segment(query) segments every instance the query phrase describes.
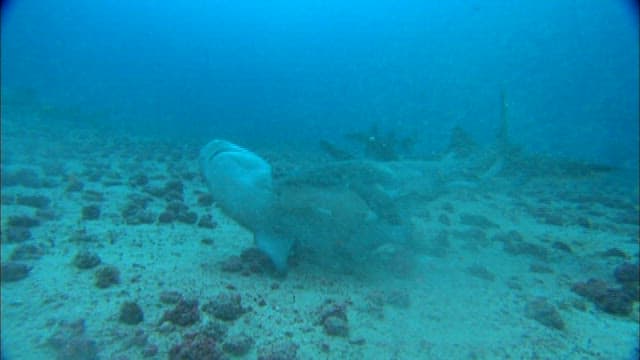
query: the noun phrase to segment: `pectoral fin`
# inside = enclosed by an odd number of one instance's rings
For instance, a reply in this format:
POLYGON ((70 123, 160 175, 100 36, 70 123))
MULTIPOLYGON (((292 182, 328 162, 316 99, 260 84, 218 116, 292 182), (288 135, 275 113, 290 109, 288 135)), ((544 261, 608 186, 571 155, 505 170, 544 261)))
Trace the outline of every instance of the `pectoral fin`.
POLYGON ((291 240, 275 235, 264 232, 257 232, 254 236, 258 248, 266 254, 272 261, 278 271, 283 272, 287 271, 287 262, 290 250, 293 243, 291 240))

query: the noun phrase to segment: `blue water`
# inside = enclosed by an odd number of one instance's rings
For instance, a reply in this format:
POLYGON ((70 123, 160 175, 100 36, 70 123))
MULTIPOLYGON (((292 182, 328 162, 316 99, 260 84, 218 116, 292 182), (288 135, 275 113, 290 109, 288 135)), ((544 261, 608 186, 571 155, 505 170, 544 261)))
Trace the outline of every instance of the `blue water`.
POLYGON ((1 254, 2 359, 210 359, 242 358, 253 359, 612 359, 637 357, 639 303, 640 16, 636 0, 534 0, 310 1, 15 0, 2 2, 1 49, 1 254), (129 306, 132 302, 145 314, 140 319, 129 306), (246 339, 244 356, 233 352, 246 339))
POLYGON ((363 2, 313 1, 297 2, 165 1, 107 2, 26 0, 9 2, 3 11, 2 38, 2 87, 30 88, 47 101, 107 111, 112 123, 137 124, 140 131, 207 135, 261 142, 300 141, 337 136, 373 123, 420 134, 419 153, 441 150, 453 125, 460 124, 482 141, 489 141, 498 125, 501 88, 508 96, 512 136, 527 147, 545 152, 632 166, 638 157, 638 98, 639 66, 637 9, 632 1, 603 1, 586 4, 578 1, 451 1, 363 2))

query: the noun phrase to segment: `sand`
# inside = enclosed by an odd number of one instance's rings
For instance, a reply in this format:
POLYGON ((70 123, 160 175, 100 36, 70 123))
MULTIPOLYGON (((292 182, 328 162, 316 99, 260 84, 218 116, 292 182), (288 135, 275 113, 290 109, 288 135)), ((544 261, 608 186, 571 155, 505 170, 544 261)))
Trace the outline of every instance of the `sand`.
MULTIPOLYGON (((246 355, 232 358, 258 358, 272 344, 295 344, 298 359, 632 359, 638 335, 638 301, 628 315, 609 314, 572 290, 573 284, 596 277, 616 287, 613 270, 624 263, 638 264, 638 205, 632 189, 621 188, 603 177, 580 179, 538 179, 519 186, 506 186, 507 178, 491 186, 450 190, 430 201, 412 220, 424 247, 416 251, 415 261, 405 264, 398 258, 398 271, 387 274, 344 273, 327 270, 301 257, 285 277, 263 272, 224 272, 220 264, 254 246, 252 235, 212 205, 199 205, 197 199, 208 192, 198 172, 197 153, 204 141, 182 142, 110 132, 79 126, 74 130, 56 130, 38 122, 25 126, 4 121, 2 176, 26 169, 34 171, 40 183, 2 184, 2 262, 7 264, 15 248, 27 244, 40 244, 45 252, 39 259, 18 261, 33 267, 23 280, 2 282, 2 353, 9 360, 62 358, 76 353, 64 346, 87 346, 77 358, 90 358, 113 359, 167 358, 171 348, 183 341, 183 336, 200 332, 212 324, 223 324, 228 334, 217 339, 218 346, 241 332, 254 340, 246 355), (200 218, 208 213, 217 224, 213 229, 175 221, 163 225, 156 220, 168 201, 145 191, 148 187, 161 188, 174 179, 183 185, 183 203, 200 218), (160 293, 176 290, 185 299, 197 299, 200 305, 199 320, 188 327, 160 321, 175 305, 161 302, 160 293), (202 306, 221 293, 240 294, 244 311, 237 320, 222 321, 201 310, 202 306), (329 299, 344 307, 349 331, 347 336, 329 336, 319 322, 319 309, 329 299), (563 330, 545 325, 526 315, 527 304, 540 298, 556 310, 564 324, 563 330), (6 240, 9 218, 20 215, 40 219, 41 224, 30 228, 31 238, 19 243, 6 240), (130 224, 122 213, 134 194, 148 198, 147 211, 154 216, 151 224, 130 224), (499 236, 515 230, 524 241, 545 253, 507 251, 499 236), (144 312, 144 321, 133 326, 119 321, 120 306, 134 300, 144 312), (96 271, 107 264, 120 270, 120 282, 105 288, 95 287, 96 271), (91 269, 78 269, 73 259, 81 249, 97 254, 103 264, 91 269), (16 196, 41 195, 51 200, 43 210, 15 203, 16 196), (464 215, 482 216, 496 225, 471 225, 463 223, 464 215), (96 220, 83 219, 82 208, 91 204, 101 208, 96 220), (68 323, 83 319, 85 329, 74 334, 68 323), (149 183, 136 186, 131 179, 142 173, 149 183), (88 190, 102 194, 102 201, 87 199, 88 190), (444 232, 448 242, 439 244, 434 239, 444 232), (84 187, 76 192, 68 188, 79 181, 84 187), (558 242, 568 245, 570 253, 553 245, 558 242), (581 193, 594 195, 591 199, 574 196, 581 193), (620 253, 603 254, 614 247, 620 253)), ((295 166, 295 153, 280 157, 287 166, 295 166)))

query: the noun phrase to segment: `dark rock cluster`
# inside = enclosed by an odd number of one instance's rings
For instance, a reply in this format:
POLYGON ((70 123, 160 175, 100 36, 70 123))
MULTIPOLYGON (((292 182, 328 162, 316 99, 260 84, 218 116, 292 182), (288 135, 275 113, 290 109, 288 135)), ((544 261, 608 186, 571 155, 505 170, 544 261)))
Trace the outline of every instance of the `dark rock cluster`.
POLYGON ((160 293, 159 298, 160 302, 164 304, 174 305, 180 302, 183 298, 182 294, 176 291, 164 291, 160 293))
POLYGON ((148 177, 144 174, 139 174, 132 176, 129 180, 129 184, 132 186, 143 186, 147 185, 149 181, 148 177))
POLYGON ((159 223, 170 223, 176 221, 187 224, 195 224, 198 219, 198 215, 194 212, 189 210, 188 206, 180 200, 175 200, 168 203, 164 211, 159 215, 158 220, 159 223))
POLYGON ((558 250, 568 253, 572 253, 573 251, 569 245, 563 242, 559 241, 555 241, 552 245, 552 248, 558 250))
POLYGON ((495 275, 484 266, 479 264, 475 264, 470 266, 465 269, 465 272, 474 277, 488 281, 494 281, 495 279, 495 275))
POLYGON ((617 281, 624 285, 632 286, 633 285, 637 285, 640 280, 640 266, 637 264, 628 263, 624 263, 615 268, 614 272, 614 276, 617 281))
POLYGON ((82 194, 82 198, 84 201, 93 202, 103 202, 105 199, 104 195, 101 192, 93 190, 85 190, 82 194))
POLYGON ((605 312, 616 315, 627 316, 632 312, 633 307, 633 303, 639 301, 639 285, 638 281, 640 277, 639 273, 640 269, 638 264, 624 263, 614 269, 614 277, 620 286, 610 286, 606 281, 592 278, 585 282, 581 282, 575 283, 572 287, 572 291, 586 298, 591 301, 600 309, 605 312))
POLYGON ((83 190, 84 188, 84 183, 77 178, 75 177, 70 177, 67 181, 67 185, 65 191, 68 192, 79 192, 83 190))
POLYGON ((83 207, 81 212, 82 214, 82 219, 85 220, 95 220, 99 219, 101 212, 100 207, 97 205, 89 205, 84 207, 83 207))
POLYGON ((199 332, 185 335, 182 342, 173 346, 169 352, 169 360, 189 360, 202 359, 213 360, 226 359, 225 355, 219 347, 219 342, 217 337, 205 332, 199 332))
POLYGON ((99 265, 101 261, 100 257, 96 254, 86 250, 82 250, 76 255, 73 260, 73 265, 80 269, 90 269, 95 267, 99 265))
POLYGON ((460 222, 464 225, 473 226, 478 227, 483 229, 498 228, 498 225, 482 215, 477 215, 465 213, 461 213, 460 216, 460 222))
POLYGON ((35 170, 25 168, 12 171, 4 171, 1 178, 1 183, 3 188, 5 187, 22 186, 26 188, 40 188, 45 185, 43 181, 35 170))
POLYGON ((322 326, 326 334, 333 336, 347 337, 349 333, 348 320, 346 310, 348 305, 344 304, 340 304, 332 300, 327 300, 316 310, 317 323, 322 326))
MULTIPOLYGON (((204 327, 200 327, 200 330, 184 335, 182 341, 171 348, 169 352, 169 359, 228 359, 227 353, 234 356, 242 356, 249 352, 255 341, 245 333, 240 333, 227 337, 228 327, 224 322, 216 321, 210 321, 204 327)), ((179 293, 172 291, 166 291, 161 294, 161 302, 166 303, 178 302, 174 308, 166 312, 161 319, 160 324, 166 321, 184 327, 193 325, 200 320, 197 300, 184 300, 179 293)), ((204 306, 203 311, 211 314, 218 319, 229 321, 239 318, 246 310, 241 305, 240 294, 223 293, 204 306)))
POLYGON ((498 241, 503 243, 503 250, 512 255, 526 255, 542 260, 547 260, 549 256, 549 252, 548 249, 540 245, 528 242, 524 240, 521 234, 514 230, 509 231, 496 234, 492 239, 494 241, 498 241))
POLYGON ((32 238, 32 234, 28 227, 14 226, 7 225, 7 227, 3 229, 2 233, 4 234, 4 240, 8 243, 17 243, 26 241, 32 238))
POLYGON ((405 309, 411 307, 411 301, 408 292, 400 290, 396 290, 392 291, 374 291, 368 294, 367 293, 365 308, 367 313, 381 320, 384 319, 384 307, 388 305, 400 309, 405 309))
POLYGON ((240 294, 234 293, 222 293, 203 306, 202 310, 218 319, 226 321, 232 321, 237 319, 244 314, 247 310, 242 306, 240 294))
POLYGON ((10 216, 7 221, 7 225, 10 227, 28 228, 35 227, 40 225, 40 221, 37 219, 29 216, 23 215, 19 215, 15 216, 10 216))
POLYGON ((148 203, 153 199, 137 194, 133 194, 129 196, 129 200, 122 210, 121 214, 124 219, 125 223, 129 225, 150 224, 155 222, 155 215, 147 209, 148 203))
POLYGON ((120 273, 117 267, 111 265, 107 265, 100 268, 96 271, 95 276, 95 285, 99 288, 107 288, 113 285, 120 284, 120 273))
POLYGON ((10 260, 15 261, 20 261, 37 260, 44 256, 46 250, 43 244, 19 244, 13 251, 10 256, 10 260))
POLYGON ((205 193, 198 195, 197 200, 198 205, 205 207, 208 207, 214 204, 214 199, 212 195, 208 193, 205 193))
POLYGON ((31 196, 25 195, 18 195, 15 200, 16 204, 30 207, 38 209, 43 209, 48 207, 51 201, 50 199, 45 196, 41 195, 35 195, 31 196))
POLYGON ((32 267, 26 264, 17 262, 4 262, 1 264, 0 277, 1 282, 13 282, 21 280, 27 277, 32 269, 32 267))
POLYGON ((544 298, 537 298, 527 303, 525 310, 525 315, 530 318, 535 320, 545 326, 551 328, 559 330, 565 330, 565 324, 557 309, 544 298))
POLYGON ((123 303, 120 309, 119 316, 119 321, 126 324, 131 325, 136 325, 144 320, 144 315, 141 307, 135 302, 128 301, 128 302, 123 303))
POLYGON ((87 337, 85 333, 85 324, 83 319, 72 322, 63 321, 59 322, 58 327, 54 335, 47 340, 47 344, 53 348, 57 354, 57 359, 62 360, 97 360, 99 357, 99 349, 95 340, 87 337))
POLYGON ((241 356, 246 354, 250 350, 254 343, 254 341, 251 337, 244 333, 241 333, 236 335, 228 337, 223 343, 222 347, 225 352, 235 356, 241 356))
POLYGON ((165 312, 160 322, 161 323, 167 321, 180 326, 190 326, 194 324, 199 321, 200 317, 197 300, 187 300, 181 299, 175 306, 173 309, 165 312))
POLYGON ((217 227, 217 223, 210 214, 204 214, 200 219, 198 223, 198 227, 213 229, 217 227))
POLYGON ((259 349, 258 356, 258 360, 293 360, 297 359, 297 353, 299 346, 290 340, 283 340, 285 341, 280 341, 269 344, 259 349))
POLYGON ((221 263, 221 268, 223 272, 239 273, 245 276, 248 276, 252 274, 267 274, 274 275, 278 272, 269 258, 269 257, 257 248, 250 248, 244 250, 239 257, 237 256, 231 256, 221 263))
POLYGON ((183 183, 179 180, 169 180, 163 187, 159 187, 153 186, 148 185, 143 188, 143 191, 155 197, 166 200, 168 202, 174 201, 178 201, 182 202, 184 198, 184 187, 183 183))

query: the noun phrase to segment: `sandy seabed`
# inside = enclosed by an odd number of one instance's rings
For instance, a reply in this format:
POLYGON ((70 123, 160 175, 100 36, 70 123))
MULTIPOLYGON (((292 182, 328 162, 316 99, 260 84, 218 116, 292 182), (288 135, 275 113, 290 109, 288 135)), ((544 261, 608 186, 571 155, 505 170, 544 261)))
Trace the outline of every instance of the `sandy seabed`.
MULTIPOLYGON (((253 248, 252 235, 212 205, 198 168, 197 155, 201 143, 181 143, 98 131, 90 128, 58 132, 45 125, 21 126, 4 118, 2 140, 2 350, 4 359, 127 359, 196 358, 206 353, 209 358, 314 359, 632 359, 638 338, 637 281, 624 285, 620 278, 625 269, 638 274, 638 216, 637 189, 621 187, 609 178, 537 179, 518 186, 468 188, 445 192, 430 201, 411 220, 425 243, 411 264, 389 257, 397 266, 389 274, 367 274, 330 271, 303 258, 295 259, 286 277, 274 275, 253 248), (636 286, 635 299, 618 301, 623 287, 636 286), (124 303, 136 303, 132 311, 122 313, 124 303), (327 316, 338 322, 327 325, 327 316)), ((282 169, 296 166, 296 154, 262 151, 282 169)))

